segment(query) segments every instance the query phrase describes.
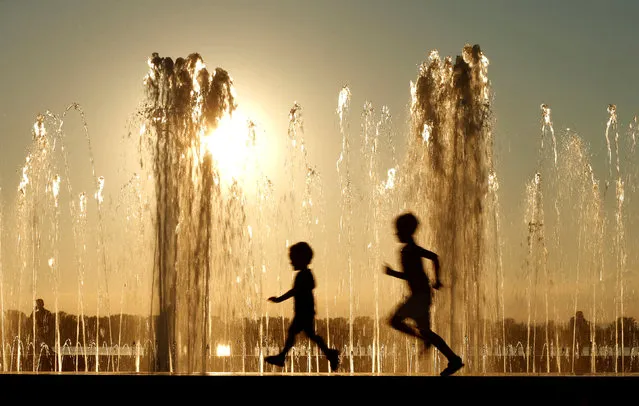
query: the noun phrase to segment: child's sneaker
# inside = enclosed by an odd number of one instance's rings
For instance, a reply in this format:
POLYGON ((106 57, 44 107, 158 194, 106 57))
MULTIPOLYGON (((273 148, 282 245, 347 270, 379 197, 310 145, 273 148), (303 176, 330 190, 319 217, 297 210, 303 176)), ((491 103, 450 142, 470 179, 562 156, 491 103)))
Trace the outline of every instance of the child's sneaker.
POLYGON ((339 350, 335 349, 330 349, 327 355, 330 365, 332 371, 336 371, 338 369, 339 365, 339 350))
POLYGON ((270 355, 272 356, 267 356, 265 359, 266 362, 280 367, 284 367, 285 363, 285 357, 284 357, 280 355, 270 355))
POLYGON ((449 362, 447 366, 440 374, 440 376, 448 376, 453 374, 463 367, 464 365, 461 358, 457 356, 457 358, 450 361, 449 362))

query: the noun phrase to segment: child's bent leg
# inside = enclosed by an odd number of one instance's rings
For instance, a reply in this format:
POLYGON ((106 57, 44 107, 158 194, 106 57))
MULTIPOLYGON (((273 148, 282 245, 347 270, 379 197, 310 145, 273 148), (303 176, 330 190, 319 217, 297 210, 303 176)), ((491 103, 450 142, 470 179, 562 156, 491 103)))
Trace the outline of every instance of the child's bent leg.
POLYGON ((421 337, 412 327, 405 323, 404 319, 394 316, 390 319, 389 323, 393 328, 399 331, 412 336, 416 337, 421 338, 421 337))
POLYGON ((390 326, 399 331, 415 337, 421 338, 421 335, 416 332, 414 328, 405 323, 406 318, 408 318, 410 314, 410 302, 407 302, 399 306, 395 313, 390 317, 389 322, 390 326))

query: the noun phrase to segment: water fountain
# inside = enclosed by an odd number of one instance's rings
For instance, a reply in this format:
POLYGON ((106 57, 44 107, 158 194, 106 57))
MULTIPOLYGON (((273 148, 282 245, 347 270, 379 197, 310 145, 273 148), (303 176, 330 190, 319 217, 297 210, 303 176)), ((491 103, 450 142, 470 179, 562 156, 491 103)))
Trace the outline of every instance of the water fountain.
MULTIPOLYGON (((404 286, 383 279, 382 264, 397 257, 391 221, 402 210, 413 210, 422 221, 418 239, 442 258, 444 288, 434 298, 433 327, 466 361, 465 374, 498 373, 575 373, 588 361, 588 373, 637 370, 633 320, 622 317, 635 289, 629 289, 628 273, 638 258, 627 249, 627 233, 635 222, 628 204, 634 197, 637 175, 633 162, 637 124, 636 117, 625 138, 619 135, 616 106, 609 106, 605 136, 609 169, 603 185, 597 178, 586 143, 572 130, 556 135, 549 106, 542 105, 537 171, 523 189, 522 264, 504 263, 498 176, 493 154, 491 95, 487 58, 478 46, 466 46, 456 60, 431 52, 411 86, 411 116, 406 138, 400 138, 390 108, 366 102, 361 109, 361 127, 352 126, 351 89, 346 85, 338 92, 336 116, 342 146, 333 174, 319 173, 305 139, 302 105, 295 102, 290 110, 282 179, 277 184, 263 173, 260 159, 258 125, 244 116, 229 73, 222 69, 209 70, 198 53, 174 60, 153 53, 144 85, 147 93, 122 147, 135 152, 136 167, 113 201, 108 201, 109 179, 96 174, 87 122, 79 105, 73 103, 61 116, 48 112, 37 117, 16 199, 15 218, 6 217, 10 210, 3 206, 0 270, 0 301, 2 305, 2 371, 40 370, 42 354, 51 354, 53 369, 81 372, 275 372, 263 359, 281 348, 290 315, 287 307, 269 307, 264 298, 289 288, 293 277, 285 254, 288 246, 298 240, 309 240, 315 251, 318 311, 317 331, 342 351, 342 370, 351 373, 437 374, 443 366, 439 354, 421 358, 417 341, 391 330, 384 319, 401 297, 404 286), (55 322, 52 339, 42 347, 22 310, 44 293, 51 297, 55 322), (79 131, 86 142, 90 164, 88 179, 81 185, 71 182, 77 171, 67 151, 71 116, 80 118, 79 131), (520 288, 527 305, 527 320, 519 324, 506 317, 505 294, 520 288), (325 194, 330 176, 337 177, 339 201, 332 207, 325 194), (77 303, 74 315, 61 312, 59 299, 77 303), (74 293, 67 293, 70 278, 78 285, 74 293), (575 315, 571 321, 560 321, 565 314, 575 315)), ((286 373, 331 371, 317 348, 301 337, 283 369, 286 373)))

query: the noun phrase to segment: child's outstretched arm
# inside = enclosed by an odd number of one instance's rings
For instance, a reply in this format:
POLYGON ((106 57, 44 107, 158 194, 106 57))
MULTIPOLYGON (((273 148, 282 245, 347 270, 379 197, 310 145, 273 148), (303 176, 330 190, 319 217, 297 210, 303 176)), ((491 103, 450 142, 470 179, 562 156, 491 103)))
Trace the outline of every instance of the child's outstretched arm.
POLYGON ((406 278, 403 272, 399 272, 395 270, 394 270, 387 265, 385 265, 385 274, 392 276, 396 278, 405 280, 406 278))
POLYGON ((284 301, 294 296, 294 289, 289 290, 289 291, 278 297, 274 296, 268 298, 268 300, 274 303, 279 303, 284 301))

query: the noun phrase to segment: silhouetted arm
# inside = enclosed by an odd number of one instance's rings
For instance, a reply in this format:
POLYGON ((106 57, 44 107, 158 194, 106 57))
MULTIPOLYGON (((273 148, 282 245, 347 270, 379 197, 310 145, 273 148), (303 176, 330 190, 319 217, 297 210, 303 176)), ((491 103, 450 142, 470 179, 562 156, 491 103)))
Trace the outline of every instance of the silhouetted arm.
POLYGON ((284 301, 294 296, 295 291, 294 290, 294 289, 289 290, 289 291, 278 297, 273 296, 268 299, 270 301, 275 303, 279 303, 284 301))
POLYGON ((442 285, 440 281, 440 265, 437 253, 421 248, 421 256, 432 261, 434 266, 434 270, 435 282, 433 286, 434 289, 439 289, 442 285))
POLYGON ((399 272, 395 270, 394 270, 387 265, 385 267, 385 273, 390 276, 400 279, 405 280, 406 278, 404 273, 403 272, 399 272))

